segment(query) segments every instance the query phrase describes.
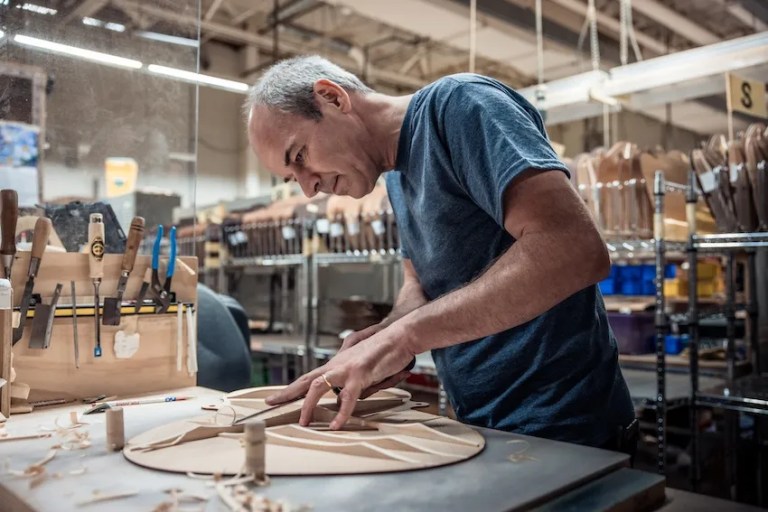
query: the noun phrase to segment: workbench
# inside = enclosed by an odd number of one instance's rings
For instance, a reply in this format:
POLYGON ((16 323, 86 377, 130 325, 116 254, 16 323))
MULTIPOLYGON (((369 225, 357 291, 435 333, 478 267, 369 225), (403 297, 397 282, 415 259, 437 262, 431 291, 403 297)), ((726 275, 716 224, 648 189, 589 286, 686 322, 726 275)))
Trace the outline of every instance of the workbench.
MULTIPOLYGON (((272 499, 283 499, 293 505, 308 504, 314 511, 339 510, 407 511, 412 510, 502 511, 544 506, 550 510, 599 509, 620 504, 647 505, 663 498, 664 477, 627 468, 627 456, 613 452, 487 429, 479 429, 486 439, 486 448, 478 456, 458 464, 432 469, 398 473, 348 476, 276 477, 258 492, 272 499), (521 453, 522 457, 510 459, 510 455, 521 453)), ((61 451, 44 467, 49 474, 62 473, 60 478, 50 477, 34 489, 30 489, 29 480, 8 475, 4 469, 0 484, 0 500, 2 511, 151 510, 169 498, 164 490, 173 488, 209 496, 205 511, 227 510, 207 482, 182 475, 149 470, 130 463, 120 453, 108 452, 105 445, 105 415, 93 414, 80 418, 88 424, 92 446, 83 450, 61 451), (105 493, 137 490, 136 496, 80 507, 78 503, 91 497, 94 491, 105 493), (85 467, 85 474, 69 475, 71 470, 85 467)), ((126 440, 157 426, 201 414, 201 406, 217 402, 224 395, 216 391, 198 387, 170 391, 150 396, 193 394, 197 398, 187 401, 124 407, 126 440)), ((57 417, 61 425, 68 425, 70 411, 84 412, 89 406, 79 404, 37 410, 31 414, 12 416, 6 427, 10 435, 34 434, 44 427, 53 427, 57 417)), ((22 469, 42 459, 59 440, 52 438, 0 442, 0 462, 14 469, 22 469)))

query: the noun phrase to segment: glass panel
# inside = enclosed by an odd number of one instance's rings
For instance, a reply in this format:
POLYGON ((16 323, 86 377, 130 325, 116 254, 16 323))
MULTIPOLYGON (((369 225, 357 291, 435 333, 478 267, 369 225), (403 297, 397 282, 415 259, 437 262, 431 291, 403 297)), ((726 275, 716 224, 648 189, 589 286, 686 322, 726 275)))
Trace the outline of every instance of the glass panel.
MULTIPOLYGON (((34 3, 0 0, 0 134, 0 187, 17 189, 20 208, 44 207, 67 251, 77 251, 87 238, 88 212, 103 211, 106 227, 107 252, 122 252, 122 240, 134 215, 146 218, 146 237, 153 240, 157 225, 166 225, 178 224, 179 232, 194 231, 198 86, 177 76, 179 71, 197 72, 199 53, 199 0, 176 0, 172 2, 109 2, 94 0, 75 2, 40 1, 34 3), (174 22, 151 16, 149 9, 162 7, 179 15, 174 22)), ((195 254, 194 244, 181 243, 179 253, 195 254)))

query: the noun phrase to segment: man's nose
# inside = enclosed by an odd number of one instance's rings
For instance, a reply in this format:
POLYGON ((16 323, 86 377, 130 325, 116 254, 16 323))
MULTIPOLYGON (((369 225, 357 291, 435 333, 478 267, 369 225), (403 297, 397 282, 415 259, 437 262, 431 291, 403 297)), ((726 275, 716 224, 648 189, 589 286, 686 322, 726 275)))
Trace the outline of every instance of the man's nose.
POLYGON ((305 196, 310 198, 315 196, 320 190, 321 180, 318 175, 309 171, 304 170, 296 173, 296 178, 305 196))

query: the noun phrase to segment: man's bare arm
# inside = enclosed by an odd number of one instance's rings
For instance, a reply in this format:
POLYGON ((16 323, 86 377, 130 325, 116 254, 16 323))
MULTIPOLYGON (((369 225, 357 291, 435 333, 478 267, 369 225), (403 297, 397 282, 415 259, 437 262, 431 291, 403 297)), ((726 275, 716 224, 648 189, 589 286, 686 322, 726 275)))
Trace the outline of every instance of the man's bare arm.
POLYGON ((404 259, 402 263, 403 269, 403 284, 398 294, 395 304, 387 317, 378 323, 350 334, 345 338, 340 351, 345 350, 376 333, 388 326, 427 302, 417 275, 412 263, 411 259, 404 259))
POLYGON ((517 241, 479 277, 471 283, 413 311, 391 326, 405 337, 409 352, 414 354, 487 336, 522 324, 535 318, 579 290, 596 283, 608 275, 610 263, 604 242, 589 213, 563 173, 556 171, 529 171, 509 186, 504 196, 505 228, 517 241))

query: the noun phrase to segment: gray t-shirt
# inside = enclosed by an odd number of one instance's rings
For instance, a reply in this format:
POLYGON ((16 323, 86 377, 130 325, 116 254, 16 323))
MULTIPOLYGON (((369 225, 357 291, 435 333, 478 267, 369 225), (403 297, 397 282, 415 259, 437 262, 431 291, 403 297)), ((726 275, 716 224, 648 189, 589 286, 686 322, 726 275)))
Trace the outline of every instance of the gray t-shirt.
MULTIPOLYGON (((569 172, 550 147, 540 114, 524 98, 498 81, 472 74, 461 74, 443 78, 417 92, 410 103, 401 130, 395 169, 386 175, 387 188, 397 219, 403 256, 411 259, 429 301, 471 282, 516 241, 503 227, 503 197, 506 187, 522 172, 533 169, 569 172)), ((607 320, 604 304, 597 285, 576 293, 528 323, 488 337, 432 351, 439 375, 458 418, 471 424, 577 443, 600 446, 616 435, 618 427, 629 425, 635 413, 619 367, 617 346, 607 320)))

